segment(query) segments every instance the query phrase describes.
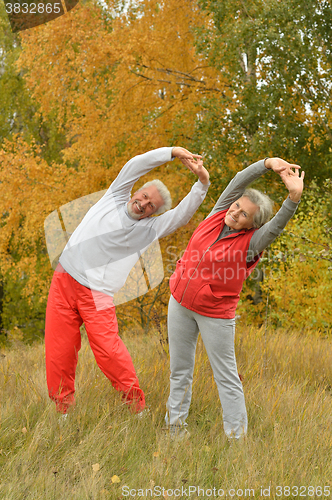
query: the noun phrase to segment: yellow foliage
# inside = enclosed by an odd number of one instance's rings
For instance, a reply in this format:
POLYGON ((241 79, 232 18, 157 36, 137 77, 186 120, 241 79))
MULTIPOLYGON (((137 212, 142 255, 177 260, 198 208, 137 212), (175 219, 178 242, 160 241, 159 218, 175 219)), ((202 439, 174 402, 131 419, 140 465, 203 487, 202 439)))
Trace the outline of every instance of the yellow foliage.
POLYGON ((127 12, 105 23, 105 12, 110 13, 115 5, 110 0, 104 13, 96 4, 89 3, 79 4, 70 16, 22 34, 23 51, 19 62, 20 68, 27 70, 26 80, 45 117, 55 112, 59 126, 65 129, 69 146, 63 151, 65 160, 77 161, 93 175, 95 168, 103 164, 118 168, 122 165, 124 148, 126 158, 155 147, 168 145, 172 134, 172 125, 177 116, 181 115, 181 131, 184 138, 191 136, 195 119, 200 110, 196 105, 203 96, 227 91, 227 83, 216 69, 210 67, 204 59, 195 53, 193 29, 201 26, 208 21, 208 16, 203 14, 196 1, 172 0, 163 3, 151 0, 141 5, 142 11, 136 18, 127 12))
POLYGON ((2 272, 13 277, 29 278, 26 290, 26 295, 31 294, 36 284, 38 263, 42 262, 46 271, 50 269, 44 243, 44 220, 49 213, 73 197, 77 197, 81 191, 87 188, 83 173, 78 173, 64 165, 49 165, 41 158, 41 148, 33 144, 32 147, 27 144, 19 137, 15 137, 15 143, 5 141, 3 148, 0 152, 0 183, 2 187, 2 195, 0 199, 0 212, 2 216, 2 226, 0 234, 0 259, 2 272))
MULTIPOLYGON (((152 0, 140 4, 138 15, 130 10, 111 16, 116 10, 115 2, 111 1, 102 8, 96 3, 81 3, 68 15, 38 28, 21 32, 22 52, 17 66, 23 73, 28 88, 38 105, 38 111, 45 120, 51 120, 66 137, 66 145, 62 152, 63 164, 48 164, 43 158, 43 150, 34 143, 28 145, 18 135, 10 142, 6 141, 0 154, 0 179, 5 193, 0 202, 0 210, 3 215, 0 239, 0 260, 2 272, 13 282, 25 278, 24 293, 28 298, 36 295, 44 302, 47 295, 51 272, 44 240, 44 219, 52 212, 65 203, 108 186, 131 157, 157 147, 174 144, 173 135, 182 136, 181 145, 186 146, 192 135, 195 121, 201 110, 200 102, 203 97, 228 92, 228 86, 221 73, 208 65, 204 58, 196 54, 194 44, 194 30, 209 22, 209 17, 200 10, 195 0, 172 0, 162 3, 152 0)), ((175 205, 188 191, 188 178, 192 175, 173 163, 172 169, 164 168, 157 174, 171 189, 175 205)))

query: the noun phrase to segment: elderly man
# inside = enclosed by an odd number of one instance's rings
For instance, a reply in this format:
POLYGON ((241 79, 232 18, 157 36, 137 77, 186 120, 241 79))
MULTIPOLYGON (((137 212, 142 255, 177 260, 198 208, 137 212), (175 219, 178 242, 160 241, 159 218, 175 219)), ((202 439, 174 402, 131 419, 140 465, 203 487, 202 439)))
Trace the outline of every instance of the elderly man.
POLYGON ((188 222, 204 199, 209 185, 209 175, 204 167, 200 155, 195 155, 180 147, 163 147, 132 158, 123 168, 106 193, 88 212, 70 238, 61 256, 52 281, 47 305, 45 334, 47 382, 50 397, 56 404, 57 411, 64 414, 75 403, 74 394, 75 373, 81 344, 80 327, 84 322, 89 341, 98 365, 115 389, 122 392, 124 400, 134 412, 141 412, 145 406, 144 393, 140 388, 131 357, 118 334, 118 327, 112 296, 123 286, 130 271, 144 251, 156 240, 169 234, 188 222), (172 210, 170 194, 161 181, 149 181, 130 198, 131 188, 141 176, 175 157, 179 158, 199 179, 178 206, 172 210), (167 211, 158 217, 150 216, 167 211))

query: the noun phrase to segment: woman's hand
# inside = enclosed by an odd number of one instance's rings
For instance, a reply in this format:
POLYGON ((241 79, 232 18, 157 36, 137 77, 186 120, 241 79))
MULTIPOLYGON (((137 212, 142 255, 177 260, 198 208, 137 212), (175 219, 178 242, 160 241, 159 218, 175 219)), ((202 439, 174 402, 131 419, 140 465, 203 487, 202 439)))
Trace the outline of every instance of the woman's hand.
POLYGON ((288 172, 293 170, 291 169, 298 169, 302 168, 299 165, 295 164, 291 164, 284 160, 276 157, 277 158, 267 158, 265 161, 265 167, 272 170, 280 175, 283 172, 287 171, 288 172))
POLYGON ((305 174, 303 170, 300 174, 299 170, 295 170, 289 169, 290 170, 285 170, 280 173, 281 178, 289 192, 289 198, 294 202, 298 203, 301 197, 303 189, 303 181, 305 174))

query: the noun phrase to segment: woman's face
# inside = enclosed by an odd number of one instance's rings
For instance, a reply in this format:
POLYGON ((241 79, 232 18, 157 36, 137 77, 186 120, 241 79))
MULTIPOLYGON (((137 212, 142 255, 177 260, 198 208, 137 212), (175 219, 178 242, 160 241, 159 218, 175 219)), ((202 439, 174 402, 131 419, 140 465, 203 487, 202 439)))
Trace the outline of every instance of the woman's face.
POLYGON ((243 196, 232 204, 226 214, 225 220, 225 224, 232 229, 240 230, 243 229, 249 229, 253 227, 253 222, 254 216, 259 209, 259 207, 255 204, 250 201, 249 198, 243 196))

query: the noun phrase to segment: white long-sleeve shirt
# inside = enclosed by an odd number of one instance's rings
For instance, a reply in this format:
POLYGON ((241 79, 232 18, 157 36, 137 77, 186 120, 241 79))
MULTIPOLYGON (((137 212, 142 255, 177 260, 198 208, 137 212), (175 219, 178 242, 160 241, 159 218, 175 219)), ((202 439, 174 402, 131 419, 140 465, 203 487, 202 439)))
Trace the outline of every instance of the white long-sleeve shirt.
POLYGON ((208 187, 199 181, 194 184, 190 192, 175 208, 155 217, 148 217, 138 220, 131 217, 128 212, 127 205, 131 197, 131 190, 136 181, 142 176, 154 168, 172 160, 172 147, 164 147, 137 156, 128 161, 102 198, 89 210, 70 238, 59 260, 64 269, 79 283, 93 290, 99 291, 112 296, 123 286, 132 268, 136 263, 141 255, 152 243, 165 236, 170 234, 183 225, 187 224, 205 197, 208 187))

